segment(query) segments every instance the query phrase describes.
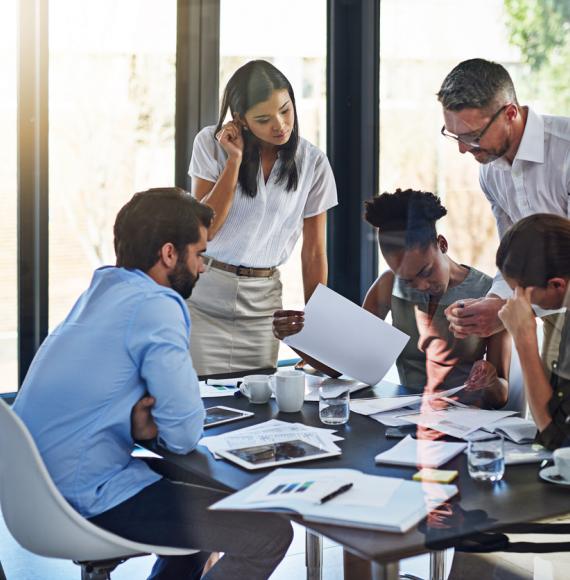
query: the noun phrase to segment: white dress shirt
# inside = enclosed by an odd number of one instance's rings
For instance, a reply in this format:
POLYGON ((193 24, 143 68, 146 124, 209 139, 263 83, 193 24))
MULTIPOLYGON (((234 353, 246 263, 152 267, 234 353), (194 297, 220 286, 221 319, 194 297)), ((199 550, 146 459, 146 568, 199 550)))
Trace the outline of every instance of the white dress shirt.
MULTIPOLYGON (((490 203, 497 223, 498 232, 501 239, 509 227, 523 218, 538 213, 547 213, 570 217, 570 118, 544 115, 539 115, 528 107, 528 115, 522 139, 512 165, 502 158, 480 167, 480 185, 490 203)), ((498 272, 489 293, 508 298, 512 292, 498 272)))
MULTIPOLYGON (((286 191, 286 182, 276 183, 280 161, 276 162, 266 183, 260 165, 258 173, 256 197, 245 194, 238 182, 233 202, 225 222, 208 245, 208 255, 220 261, 238 266, 257 267, 270 267, 282 265, 290 255, 302 231, 304 219, 320 214, 337 205, 337 190, 331 167, 325 154, 305 139, 300 138, 296 154, 296 161, 298 173, 298 188, 293 191, 286 191)), ((210 126, 201 130, 195 138, 189 172, 193 179, 197 177, 215 183, 226 165, 227 155, 215 137, 215 126, 210 126)))

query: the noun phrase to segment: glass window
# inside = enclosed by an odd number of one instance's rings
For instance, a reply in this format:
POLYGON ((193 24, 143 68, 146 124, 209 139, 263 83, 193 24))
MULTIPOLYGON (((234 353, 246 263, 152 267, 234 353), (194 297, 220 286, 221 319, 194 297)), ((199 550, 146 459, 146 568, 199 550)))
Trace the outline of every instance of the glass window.
POLYGON ((469 18, 457 22, 457 2, 453 0, 426 2, 422 0, 383 0, 381 4, 380 95, 380 191, 392 192, 398 187, 428 190, 439 194, 448 210, 448 216, 440 222, 440 228, 450 243, 450 253, 454 259, 492 274, 495 270, 494 259, 498 242, 495 223, 489 204, 479 187, 477 162, 469 155, 460 155, 457 146, 440 135, 443 119, 440 105, 435 95, 447 73, 462 60, 479 57, 503 63, 512 75, 521 101, 529 105, 528 84, 521 80, 522 66, 520 52, 509 43, 506 12, 502 0, 483 0, 478 10, 469 12, 469 18), (485 42, 481 42, 481 30, 485 30, 485 42))
POLYGON ((0 321, 0 393, 17 391, 18 370, 17 357, 17 179, 17 38, 18 4, 17 0, 8 0, 2 3, 2 18, 0 18, 0 149, 2 153, 0 157, 0 321))
MULTIPOLYGON (((228 80, 235 70, 253 58, 268 60, 283 72, 291 83, 295 92, 301 135, 322 150, 326 152, 326 0, 291 0, 283 5, 277 17, 269 8, 266 0, 221 0, 220 47, 220 97, 228 80), (296 41, 290 42, 293 34, 296 41)), ((303 308, 304 302, 300 253, 302 241, 300 239, 291 257, 281 268, 283 287, 283 303, 286 308, 303 308)), ((280 359, 296 356, 285 344, 281 342, 280 359)))
POLYGON ((50 138, 49 311, 50 329, 57 325, 89 282, 94 269, 102 265, 114 263, 112 228, 117 211, 133 193, 150 187, 174 185, 174 132, 176 33, 176 0, 161 1, 153 0, 94 0, 79 2, 72 0, 51 0, 49 18, 50 138))

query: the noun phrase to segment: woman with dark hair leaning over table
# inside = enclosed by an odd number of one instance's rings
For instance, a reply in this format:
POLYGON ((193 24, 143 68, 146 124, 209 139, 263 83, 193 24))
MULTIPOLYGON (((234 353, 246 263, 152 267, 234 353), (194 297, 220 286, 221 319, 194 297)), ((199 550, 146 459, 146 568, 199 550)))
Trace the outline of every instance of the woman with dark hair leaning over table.
POLYGON ((188 303, 192 318, 191 355, 198 374, 205 375, 276 366, 279 343, 272 335, 272 315, 281 305, 282 289, 278 267, 288 259, 299 237, 303 236, 301 256, 305 302, 319 283, 327 284, 326 212, 337 204, 337 192, 332 170, 325 154, 300 136, 294 92, 287 78, 268 61, 254 60, 244 65, 233 74, 225 89, 217 125, 204 128, 195 139, 189 172, 192 179, 192 192, 195 198, 213 208, 215 215, 209 233, 208 256, 204 257, 206 271, 188 303))
MULTIPOLYGON (((377 229, 380 250, 390 269, 380 275, 368 291, 362 307, 383 320, 391 310, 393 325, 411 337, 397 361, 400 382, 411 390, 420 393, 467 384, 459 400, 487 408, 501 408, 508 400, 508 375, 510 360, 510 339, 505 331, 488 338, 472 336, 460 340, 452 335, 444 313, 445 308, 454 301, 485 296, 492 283, 491 278, 474 268, 457 263, 449 257, 447 239, 437 233, 436 222, 448 212, 434 193, 409 190, 385 193, 366 202, 365 219, 377 229)), ((303 312, 284 310, 274 314, 274 333, 279 339, 298 332, 303 326, 303 312)), ((334 372, 305 356, 307 360, 324 371, 334 372)))

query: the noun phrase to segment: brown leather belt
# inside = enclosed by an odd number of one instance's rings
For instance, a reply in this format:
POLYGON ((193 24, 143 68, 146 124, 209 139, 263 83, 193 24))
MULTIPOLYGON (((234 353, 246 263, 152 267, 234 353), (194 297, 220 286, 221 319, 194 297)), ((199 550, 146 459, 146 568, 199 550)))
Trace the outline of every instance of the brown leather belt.
POLYGON ((276 267, 266 268, 257 268, 242 266, 237 266, 221 262, 210 257, 203 256, 205 265, 228 272, 232 273, 238 276, 253 277, 271 277, 275 272, 277 268, 276 267))

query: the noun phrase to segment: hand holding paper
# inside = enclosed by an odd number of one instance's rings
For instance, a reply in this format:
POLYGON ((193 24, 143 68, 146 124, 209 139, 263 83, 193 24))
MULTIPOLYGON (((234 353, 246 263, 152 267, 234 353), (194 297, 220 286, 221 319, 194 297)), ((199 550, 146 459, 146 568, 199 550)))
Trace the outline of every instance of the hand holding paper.
POLYGON ((407 335, 338 294, 323 285, 319 285, 306 305, 304 317, 304 325, 301 331, 284 339, 286 344, 303 352, 329 366, 370 385, 378 383, 385 375, 403 349, 409 339, 407 335))

